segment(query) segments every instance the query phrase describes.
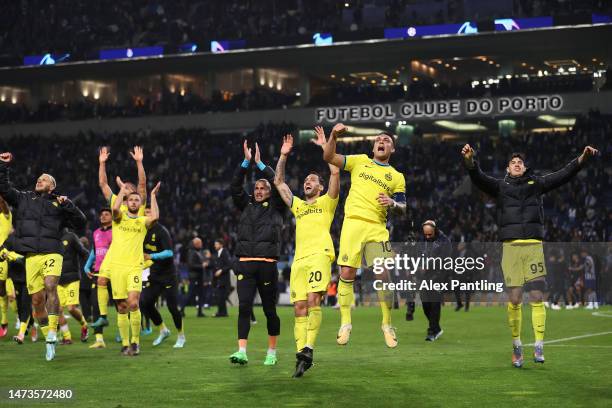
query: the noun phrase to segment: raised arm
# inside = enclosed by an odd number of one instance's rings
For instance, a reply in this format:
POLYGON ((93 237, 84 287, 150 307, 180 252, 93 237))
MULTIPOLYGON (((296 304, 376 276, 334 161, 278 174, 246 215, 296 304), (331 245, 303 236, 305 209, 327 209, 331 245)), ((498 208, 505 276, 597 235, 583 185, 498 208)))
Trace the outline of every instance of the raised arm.
MULTIPOLYGON (((339 197, 340 183, 340 167, 337 166, 331 163, 327 163, 330 169, 330 176, 328 190, 327 195, 331 198, 335 199, 339 197)), ((325 152, 325 147, 327 143, 325 134, 324 130, 321 126, 315 126, 315 132, 316 136, 311 141, 322 148, 325 152)), ((342 162, 344 165, 344 157, 342 157, 342 162)))
POLYGON ((243 144, 244 159, 240 166, 235 171, 231 181, 231 193, 234 204, 239 210, 243 210, 247 205, 250 199, 248 194, 244 188, 244 178, 249 168, 252 157, 251 149, 248 148, 246 139, 243 144))
POLYGON ((109 202, 113 193, 108 183, 106 171, 106 162, 110 155, 110 151, 107 146, 102 146, 99 150, 99 186, 101 190, 106 201, 109 202))
POLYGON ((158 221, 159 217, 159 210, 156 197, 161 185, 161 182, 158 182, 151 192, 150 197, 150 214, 146 218, 145 223, 148 230, 158 221))
POLYGON ((293 145, 293 138, 291 134, 289 134, 284 137, 280 156, 276 168, 276 173, 274 179, 274 184, 281 198, 288 207, 292 206, 293 195, 289 187, 285 182, 285 168, 287 159, 293 145))
POLYGON ((6 152, 4 153, 0 153, 0 196, 8 203, 13 206, 17 206, 21 196, 24 194, 13 187, 9 177, 9 166, 13 159, 12 153, 6 152))
POLYGON ((499 189, 499 184, 498 180, 483 173, 478 164, 474 159, 474 151, 470 145, 467 144, 463 147, 461 152, 464 160, 464 164, 468 171, 471 180, 479 189, 492 196, 497 196, 499 189))
POLYGON ((117 183, 120 187, 119 193, 112 207, 112 214, 114 222, 118 222, 122 219, 123 213, 121 210, 121 206, 123 202, 124 198, 128 193, 127 189, 125 185, 118 176, 117 178, 117 183))
POLYGON ((589 158, 598 154, 598 150, 590 146, 586 146, 583 152, 580 156, 569 163, 563 168, 555 172, 545 175, 540 178, 542 186, 542 192, 545 193, 554 189, 570 181, 581 169, 589 158))
MULTIPOLYGON (((323 158, 327 163, 332 164, 341 169, 343 168, 345 159, 343 155, 336 153, 336 138, 346 132, 346 128, 343 124, 339 123, 334 126, 331 133, 329 140, 322 145, 323 149, 323 158)), ((315 143, 320 145, 318 138, 315 143)))
POLYGON ((137 166, 138 180, 137 191, 142 198, 143 202, 145 202, 147 197, 146 184, 146 175, 145 170, 143 164, 143 160, 144 156, 142 146, 135 146, 133 150, 130 154, 135 161, 137 166))

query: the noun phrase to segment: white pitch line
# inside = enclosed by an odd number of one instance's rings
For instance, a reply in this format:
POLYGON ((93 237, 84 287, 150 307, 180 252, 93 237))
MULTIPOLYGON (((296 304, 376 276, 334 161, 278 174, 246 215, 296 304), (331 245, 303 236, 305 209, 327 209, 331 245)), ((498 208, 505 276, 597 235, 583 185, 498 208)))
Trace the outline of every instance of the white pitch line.
MULTIPOLYGON (((568 341, 592 337, 605 335, 612 334, 612 330, 607 332, 593 333, 577 336, 546 341, 544 343, 545 345, 555 343, 568 341)), ((534 346, 534 343, 529 343, 531 344, 526 344, 526 346, 534 346)))
POLYGON ((548 347, 561 347, 580 348, 605 348, 612 349, 612 345, 585 345, 565 344, 551 344, 553 345, 548 345, 548 347))
POLYGON ((612 313, 600 312, 593 312, 592 314, 593 316, 602 317, 607 317, 612 318, 612 313))

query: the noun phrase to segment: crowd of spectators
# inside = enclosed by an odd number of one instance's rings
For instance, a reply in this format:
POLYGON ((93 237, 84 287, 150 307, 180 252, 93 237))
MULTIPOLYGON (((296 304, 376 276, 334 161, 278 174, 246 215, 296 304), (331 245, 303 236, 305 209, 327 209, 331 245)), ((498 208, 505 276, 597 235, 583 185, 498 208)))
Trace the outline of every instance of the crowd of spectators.
POLYGON ((307 0, 210 0, 206 1, 168 0, 103 0, 99 1, 49 0, 3 1, 0 25, 9 28, 0 33, 0 56, 12 57, 17 61, 24 56, 51 52, 70 53, 72 60, 96 58, 98 50, 103 48, 157 45, 179 45, 187 43, 205 44, 212 39, 269 39, 271 45, 289 37, 311 37, 314 32, 353 32, 409 25, 453 23, 495 17, 508 17, 510 13, 515 17, 601 12, 610 11, 610 3, 603 0, 564 1, 560 0, 499 0, 496 7, 481 7, 487 3, 477 0, 439 0, 435 2, 416 0, 307 0))

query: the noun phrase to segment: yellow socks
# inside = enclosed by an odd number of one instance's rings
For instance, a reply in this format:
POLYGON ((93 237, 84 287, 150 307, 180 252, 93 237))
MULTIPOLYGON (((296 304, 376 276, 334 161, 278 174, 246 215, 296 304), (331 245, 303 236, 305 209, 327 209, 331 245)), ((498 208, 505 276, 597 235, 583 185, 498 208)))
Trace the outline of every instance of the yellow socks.
POLYGON ((306 342, 305 346, 313 350, 316 340, 317 336, 319 332, 322 320, 322 311, 320 306, 309 308, 308 312, 307 323, 307 331, 306 342))
MULTIPOLYGON (((130 329, 130 322, 127 313, 119 313, 117 316, 117 322, 119 330, 120 335, 122 340, 122 346, 129 346, 129 342, 130 338, 129 339, 130 329)), ((140 322, 137 329, 140 330, 140 322)))
POLYGON ((48 323, 49 323, 48 327, 48 331, 51 332, 57 332, 59 317, 57 314, 49 314, 48 317, 48 323))
POLYGON ((297 317, 296 315, 295 319, 294 330, 294 335, 296 343, 296 348, 298 352, 303 349, 306 343, 308 324, 308 316, 303 316, 297 317))
POLYGON ((521 327, 522 319, 522 304, 515 305, 508 303, 507 309, 508 321, 512 336, 513 342, 520 342, 521 327))
POLYGON ((60 327, 63 339, 67 340, 71 340, 71 334, 69 328, 67 324, 65 324, 60 327))
POLYGON ((106 316, 108 312, 109 293, 108 292, 107 286, 100 286, 100 284, 97 288, 97 295, 100 315, 106 316))
POLYGON ((354 299, 353 280, 345 280, 340 277, 338 287, 338 302, 340 306, 341 321, 341 325, 351 324, 351 309, 354 299))
POLYGON ((103 343, 104 341, 103 334, 99 333, 96 333, 95 336, 96 342, 100 342, 103 343))
POLYGON ((0 296, 0 324, 4 325, 8 324, 8 317, 7 313, 8 307, 8 296, 6 295, 4 296, 0 296))
POLYGON ((546 312, 543 302, 531 302, 532 314, 532 324, 534 332, 536 342, 543 342, 545 330, 546 312))
POLYGON ((25 333, 27 329, 29 322, 29 318, 24 322, 20 322, 20 326, 18 334, 18 336, 22 337, 25 336, 25 333))
POLYGON ((138 310, 129 312, 129 318, 131 329, 131 343, 139 344, 139 338, 140 334, 141 326, 142 315, 140 310, 138 310))
POLYGON ((49 332, 49 327, 48 325, 42 326, 44 325, 40 325, 40 330, 45 338, 46 338, 49 332))
POLYGON ((382 325, 391 325, 391 307, 392 299, 393 293, 388 291, 384 291, 377 291, 378 296, 382 314, 382 325))

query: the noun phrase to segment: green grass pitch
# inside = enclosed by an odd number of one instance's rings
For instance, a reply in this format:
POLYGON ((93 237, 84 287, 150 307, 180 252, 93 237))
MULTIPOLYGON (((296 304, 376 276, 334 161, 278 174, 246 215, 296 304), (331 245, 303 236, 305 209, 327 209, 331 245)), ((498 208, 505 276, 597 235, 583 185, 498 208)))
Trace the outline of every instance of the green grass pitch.
MULTIPOLYGON (((397 349, 386 349, 380 327, 380 310, 376 307, 356 308, 353 313, 353 331, 349 345, 344 347, 334 344, 339 321, 339 311, 324 308, 323 324, 315 352, 315 365, 302 379, 293 379, 294 351, 292 308, 280 307, 282 331, 279 343, 279 365, 272 367, 262 366, 266 348, 265 320, 261 308, 255 308, 259 323, 252 328, 248 353, 250 361, 247 366, 232 366, 227 357, 236 350, 236 308, 230 309, 231 317, 226 319, 196 318, 194 309, 189 307, 186 322, 187 347, 179 351, 172 348, 177 333, 156 349, 151 344, 156 334, 141 338, 142 354, 137 357, 122 357, 113 338, 116 331, 114 315, 106 333, 107 349, 91 350, 78 341, 77 322, 70 321, 76 343, 69 346, 58 346, 56 360, 49 362, 44 361, 44 342, 17 345, 9 339, 16 332, 12 326, 8 337, 0 340, 0 406, 5 407, 178 407, 363 407, 566 407, 571 406, 612 407, 612 307, 599 309, 601 316, 595 316, 588 310, 548 311, 546 340, 608 332, 607 334, 553 343, 545 347, 546 364, 536 366, 531 359, 532 347, 526 347, 526 365, 520 370, 510 366, 511 348, 504 307, 473 307, 470 312, 456 312, 447 305, 442 312, 443 337, 434 343, 425 342, 425 317, 418 307, 413 322, 405 322, 403 309, 392 312, 400 344, 397 349), (74 400, 50 402, 7 401, 7 390, 13 388, 71 388, 74 392, 74 400)), ((523 343, 533 342, 530 309, 527 304, 523 309, 523 343)), ((170 316, 164 311, 165 322, 172 328, 170 316)))

